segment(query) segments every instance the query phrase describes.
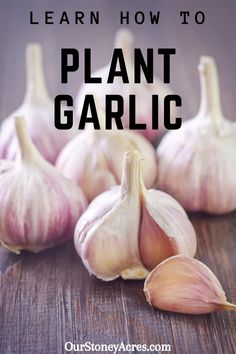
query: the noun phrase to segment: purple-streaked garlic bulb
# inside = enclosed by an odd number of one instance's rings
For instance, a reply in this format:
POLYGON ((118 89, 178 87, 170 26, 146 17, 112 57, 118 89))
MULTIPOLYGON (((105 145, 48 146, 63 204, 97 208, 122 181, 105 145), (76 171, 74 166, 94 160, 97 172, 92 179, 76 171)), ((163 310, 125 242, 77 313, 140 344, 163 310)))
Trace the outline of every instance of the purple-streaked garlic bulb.
POLYGON ((98 113, 101 130, 86 129, 69 142, 61 152, 56 163, 57 167, 61 173, 72 180, 80 186, 85 193, 88 200, 92 201, 96 196, 112 187, 120 184, 122 175, 122 165, 124 153, 131 150, 138 150, 141 154, 143 160, 142 167, 142 173, 146 187, 152 187, 155 182, 157 172, 155 150, 149 141, 140 135, 132 131, 126 130, 105 130, 104 112, 97 101, 98 113))
POLYGON ((16 118, 15 123, 17 136, 19 144, 21 157, 14 161, 0 161, 0 243, 11 251, 18 253, 22 250, 29 250, 35 252, 58 245, 72 238, 77 220, 84 211, 87 205, 86 199, 81 189, 57 171, 54 166, 45 160, 33 144, 28 132, 25 120, 22 118, 16 118))
POLYGON ((16 116, 24 116, 33 142, 44 157, 48 162, 54 163, 59 152, 70 139, 75 136, 75 132, 73 129, 65 131, 56 129, 54 122, 54 113, 53 102, 48 93, 46 86, 43 72, 42 55, 42 47, 38 44, 28 44, 26 50, 26 74, 27 78, 26 89, 26 93, 23 102, 19 108, 3 121, 0 132, 0 158, 13 160, 19 152, 19 147, 15 131, 14 120, 16 116))
POLYGON ((199 69, 201 84, 201 103, 199 111, 196 117, 184 123, 180 129, 167 133, 157 149, 158 167, 158 188, 172 195, 182 204, 184 208, 190 211, 203 211, 215 214, 221 214, 229 212, 236 208, 236 124, 224 118, 221 109, 217 70, 215 62, 213 58, 203 56, 200 60, 199 69))
POLYGON ((194 229, 185 212, 175 199, 165 193, 152 189, 146 190, 140 171, 140 154, 136 151, 132 151, 125 154, 121 186, 115 187, 97 197, 89 206, 78 222, 75 230, 74 239, 76 249, 88 271, 103 280, 112 280, 120 276, 125 279, 144 279, 155 266, 168 257, 178 254, 194 256, 196 251, 196 237, 194 229))
MULTIPOLYGON (((124 99, 124 114, 122 118, 122 122, 126 128, 129 128, 129 95, 136 95, 136 123, 147 123, 147 129, 138 131, 150 141, 154 142, 160 132, 163 128, 164 97, 172 92, 170 85, 162 83, 160 79, 154 78, 153 83, 147 83, 143 75, 140 84, 134 83, 134 73, 133 54, 132 56, 134 39, 131 32, 126 29, 122 29, 117 32, 115 39, 114 47, 122 49, 125 61, 127 72, 129 79, 129 84, 123 83, 122 78, 116 77, 113 84, 107 83, 108 74, 110 69, 110 64, 94 72, 93 77, 102 77, 102 84, 83 84, 78 94, 76 101, 76 111, 78 116, 80 116, 83 105, 85 95, 90 94, 96 95, 101 103, 102 101, 105 106, 105 95, 121 95, 124 99), (159 117, 159 129, 157 130, 152 129, 152 95, 159 94, 159 100, 158 115, 159 117)), ((171 105, 171 120, 173 120, 175 113, 175 107, 171 105)))
POLYGON ((184 257, 178 255, 165 260, 155 268, 152 271, 148 276, 144 285, 144 291, 149 304, 159 309, 169 311, 190 314, 203 314, 211 312, 229 310, 236 311, 236 305, 229 303, 226 298, 225 294, 218 280, 214 274, 206 265, 199 261, 190 257, 184 257))

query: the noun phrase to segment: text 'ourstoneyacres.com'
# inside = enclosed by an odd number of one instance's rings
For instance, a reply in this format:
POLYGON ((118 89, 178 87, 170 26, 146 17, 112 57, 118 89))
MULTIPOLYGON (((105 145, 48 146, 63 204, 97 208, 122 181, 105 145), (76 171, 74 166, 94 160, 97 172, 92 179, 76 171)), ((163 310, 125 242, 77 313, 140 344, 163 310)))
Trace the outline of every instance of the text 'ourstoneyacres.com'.
POLYGON ((93 343, 88 341, 84 343, 78 343, 80 344, 73 343, 69 341, 65 343, 64 348, 66 352, 94 352, 111 353, 115 354, 123 352, 123 353, 138 352, 171 352, 171 345, 169 344, 149 344, 151 345, 143 344, 126 344, 122 342, 117 344, 107 344, 93 343))

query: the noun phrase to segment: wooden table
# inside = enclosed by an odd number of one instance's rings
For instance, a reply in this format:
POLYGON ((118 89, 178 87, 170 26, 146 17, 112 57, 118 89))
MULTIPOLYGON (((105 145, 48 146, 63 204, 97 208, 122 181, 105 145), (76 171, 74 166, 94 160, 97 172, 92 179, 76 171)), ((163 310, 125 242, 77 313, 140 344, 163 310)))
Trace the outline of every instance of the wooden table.
MULTIPOLYGON (((64 343, 68 341, 79 344, 87 342, 100 343, 167 344, 171 345, 172 353, 185 354, 232 354, 236 352, 236 313, 219 313, 200 316, 191 316, 176 314, 155 310, 147 304, 142 290, 143 281, 117 281, 105 283, 90 276, 77 255, 71 242, 60 247, 35 254, 23 252, 19 257, 0 248, 0 354, 65 354, 64 343)), ((173 88, 183 97, 182 115, 186 120, 196 113, 199 100, 199 82, 196 68, 200 55, 209 54, 215 57, 219 67, 223 109, 226 115, 236 120, 235 107, 235 94, 236 90, 235 71, 236 56, 235 43, 236 26, 234 17, 236 6, 234 0, 223 2, 198 0, 197 7, 193 1, 182 0, 175 4, 162 0, 158 1, 156 5, 151 1, 122 1, 116 2, 107 0, 71 2, 62 1, 44 0, 39 3, 27 1, 20 3, 15 0, 9 0, 0 4, 0 115, 2 119, 21 103, 25 87, 24 70, 24 47, 28 41, 39 41, 44 48, 48 86, 52 97, 61 91, 75 95, 82 80, 82 73, 72 75, 69 85, 60 86, 60 48, 69 46, 78 48, 91 47, 96 55, 93 67, 98 68, 106 62, 110 56, 113 36, 119 25, 117 18, 120 10, 138 11, 161 10, 161 25, 151 26, 147 23, 141 26, 132 23, 130 27, 136 35, 138 46, 147 47, 175 47, 177 51, 171 71, 173 88), (57 14, 64 9, 89 11, 96 8, 102 12, 104 23, 94 28, 90 25, 78 26, 33 26, 28 24, 28 14, 30 10, 39 11, 53 9, 57 14), (192 11, 204 10, 207 22, 201 26, 195 24, 181 25, 178 17, 179 11, 186 9, 192 11)), ((218 217, 201 214, 191 215, 198 237, 198 247, 197 258, 206 263, 216 274, 221 282, 229 300, 236 303, 236 213, 218 217)), ((161 75, 160 63, 156 70, 161 75)))

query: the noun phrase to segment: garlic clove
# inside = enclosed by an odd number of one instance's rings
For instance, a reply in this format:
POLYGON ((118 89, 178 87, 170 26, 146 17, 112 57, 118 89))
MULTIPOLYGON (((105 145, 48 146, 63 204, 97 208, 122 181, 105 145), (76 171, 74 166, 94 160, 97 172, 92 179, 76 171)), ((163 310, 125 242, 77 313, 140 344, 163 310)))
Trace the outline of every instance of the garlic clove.
POLYGON ((91 273, 96 274, 97 277, 106 280, 112 280, 120 276, 126 278, 132 274, 132 279, 143 279, 148 273, 143 267, 140 261, 138 249, 136 242, 136 236, 138 227, 137 223, 132 222, 133 219, 138 217, 138 207, 134 210, 133 205, 126 202, 126 200, 117 201, 116 207, 109 212, 92 228, 90 232, 88 232, 86 241, 82 250, 81 256, 85 264, 91 273), (131 206, 132 205, 132 217, 130 221, 126 217, 122 217, 122 214, 128 213, 131 206))
POLYGON ((19 153, 19 146, 15 131, 15 125, 14 121, 16 116, 24 116, 29 130, 30 135, 34 143, 42 154, 49 162, 54 163, 58 154, 62 148, 70 139, 76 135, 76 131, 73 129, 65 131, 56 129, 54 123, 54 107, 52 99, 49 96, 46 86, 43 72, 42 55, 42 49, 40 45, 35 43, 27 45, 26 50, 26 69, 27 81, 25 97, 23 102, 19 108, 2 122, 0 134, 0 158, 13 160, 19 153), (37 122, 37 129, 35 129, 35 122, 37 122))
POLYGON ((140 257, 143 263, 147 269, 151 270, 158 264, 165 259, 169 257, 178 253, 177 246, 174 239, 171 239, 160 227, 150 215, 144 204, 141 210, 142 218, 140 230, 139 245, 140 253, 140 257))
POLYGON ((200 75, 202 96, 199 112, 195 118, 183 123, 182 127, 177 131, 173 131, 166 134, 157 149, 158 172, 157 187, 170 194, 178 200, 184 208, 190 211, 198 211, 200 210, 215 214, 221 214, 229 212, 236 208, 235 172, 236 158, 236 124, 225 119, 222 115, 220 103, 217 70, 213 58, 203 56, 200 60, 199 71, 200 75))
POLYGON ((84 191, 88 200, 93 200, 96 196, 114 186, 120 184, 122 175, 122 165, 123 157, 126 151, 136 150, 140 151, 144 160, 142 167, 142 172, 145 184, 149 187, 153 185, 156 179, 157 169, 155 151, 152 145, 144 138, 138 134, 130 131, 121 131, 117 130, 107 131, 104 127, 104 111, 99 106, 99 101, 97 100, 96 105, 98 109, 98 114, 100 122, 101 130, 97 130, 87 129, 70 141, 60 153, 56 163, 58 170, 64 175, 77 183, 84 191), (80 163, 78 163, 78 156, 80 156, 80 163))
MULTIPOLYGON (((84 101, 85 95, 90 94, 97 96, 100 102, 105 102, 105 96, 119 94, 124 98, 124 114, 122 118, 122 122, 126 128, 129 128, 129 95, 134 94, 136 97, 136 123, 146 123, 148 129, 136 131, 141 134, 150 141, 154 142, 159 134, 163 129, 164 103, 164 97, 172 92, 171 85, 163 84, 159 78, 155 78, 153 83, 147 83, 143 74, 142 76, 140 84, 134 83, 133 45, 134 38, 131 32, 126 29, 120 29, 115 36, 114 47, 122 49, 129 80, 129 84, 124 84, 121 77, 117 77, 113 84, 108 84, 107 80, 110 68, 109 64, 93 73, 93 76, 102 78, 102 84, 83 84, 78 93, 75 106, 77 115, 80 116, 84 101), (152 130, 152 95, 159 93, 159 105, 158 109, 159 123, 159 130, 152 130)), ((175 116, 175 106, 171 104, 171 122, 175 116)))
POLYGON ((142 181, 140 161, 140 154, 135 150, 126 153, 123 160, 123 171, 121 185, 113 188, 95 198, 78 222, 75 230, 74 239, 76 249, 89 272, 104 280, 112 280, 120 276, 125 279, 142 279, 146 277, 149 271, 165 258, 175 254, 182 253, 186 255, 194 255, 196 250, 196 236, 193 228, 182 207, 171 197, 164 193, 153 190, 146 190, 142 181))
POLYGON ((195 256, 197 244, 195 231, 184 210, 177 201, 166 193, 152 189, 147 191, 143 185, 142 192, 141 221, 139 239, 140 256, 143 263, 150 271, 152 269, 158 264, 167 258, 181 253, 192 257, 195 256))
POLYGON ((236 305, 230 304, 226 299, 225 294, 218 280, 212 271, 205 265, 201 262, 190 257, 185 257, 178 255, 167 259, 153 269, 146 279, 144 286, 144 290, 148 303, 157 308, 168 311, 190 314, 202 314, 216 311, 229 310, 236 310, 236 305))
POLYGON ((68 240, 72 237, 76 222, 86 207, 86 200, 82 191, 68 179, 60 175, 56 169, 44 159, 33 144, 28 132, 24 118, 17 118, 15 122, 17 135, 21 153, 21 158, 14 162, 9 162, 10 167, 0 174, 0 240, 1 244, 14 252, 18 253, 22 250, 29 250, 35 252, 60 244, 68 240))
POLYGON ((79 221, 76 227, 75 234, 75 246, 89 272, 104 280, 112 280, 120 276, 125 279, 130 276, 134 279, 143 279, 149 273, 144 268, 140 261, 137 240, 137 236, 139 225, 138 221, 140 212, 139 203, 139 183, 136 171, 137 160, 132 160, 131 154, 126 154, 124 161, 124 172, 121 188, 117 187, 98 196, 91 204, 79 221), (106 202, 110 199, 111 203, 106 202), (105 207, 102 206, 105 201, 105 207), (132 209, 132 213, 128 212, 132 209))

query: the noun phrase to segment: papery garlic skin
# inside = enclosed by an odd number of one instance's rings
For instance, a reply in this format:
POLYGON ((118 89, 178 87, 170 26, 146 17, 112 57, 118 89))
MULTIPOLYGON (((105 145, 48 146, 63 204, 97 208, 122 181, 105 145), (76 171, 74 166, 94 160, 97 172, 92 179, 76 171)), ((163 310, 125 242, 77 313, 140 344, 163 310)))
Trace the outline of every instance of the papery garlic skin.
POLYGON ((24 100, 20 107, 4 120, 1 126, 0 135, 0 158, 13 160, 19 153, 19 147, 16 135, 14 121, 16 116, 24 116, 27 123, 30 136, 40 152, 49 162, 54 163, 62 147, 76 134, 74 129, 64 131, 56 129, 54 122, 54 105, 53 100, 49 97, 44 78, 42 62, 42 47, 38 44, 28 44, 26 50, 26 69, 27 79, 26 92, 24 100))
POLYGON ((186 209, 190 211, 196 211, 200 210, 215 214, 221 214, 229 212, 236 208, 236 190, 235 185, 236 163, 236 124, 227 120, 222 116, 220 104, 217 72, 215 63, 213 59, 209 57, 201 57, 199 68, 200 75, 202 96, 200 109, 198 114, 195 118, 184 123, 179 130, 167 133, 157 149, 158 171, 158 177, 157 186, 162 190, 174 196, 181 204, 186 209))
POLYGON ((0 175, 13 168, 14 168, 14 163, 12 161, 6 160, 0 160, 0 175))
POLYGON ((78 222, 75 231, 74 238, 75 246, 89 272, 104 280, 112 280, 120 276, 125 279, 144 279, 150 271, 165 258, 179 253, 194 256, 196 249, 196 237, 193 227, 181 206, 171 197, 165 193, 154 190, 146 190, 143 184, 140 169, 140 155, 136 150, 125 154, 121 186, 115 187, 97 197, 89 206, 78 222))
POLYGON ((190 314, 201 314, 225 310, 236 310, 236 305, 230 304, 226 299, 225 294, 218 280, 212 271, 205 265, 201 262, 190 257, 185 257, 177 255, 165 260, 154 269, 150 273, 145 281, 144 290, 148 303, 157 308, 168 311, 190 314))
POLYGON ((57 170, 41 156, 31 141, 27 131, 26 122, 21 118, 16 118, 16 125, 17 134, 21 151, 21 159, 14 162, 8 162, 12 165, 0 174, 0 241, 2 245, 14 252, 18 253, 22 250, 29 250, 35 252, 58 245, 72 238, 76 222, 87 206, 86 198, 80 188, 63 176, 59 174, 57 170))
MULTIPOLYGON (((148 83, 142 74, 141 84, 134 84, 134 69, 132 55, 133 45, 134 39, 132 33, 126 29, 120 29, 117 33, 115 39, 115 48, 121 48, 123 52, 124 57, 129 79, 129 84, 124 84, 120 77, 116 77, 113 84, 108 84, 107 81, 110 65, 108 65, 96 71, 92 75, 95 77, 102 77, 102 84, 83 84, 78 93, 75 106, 77 115, 80 116, 82 109, 85 95, 90 94, 96 95, 101 103, 102 102, 105 106, 105 96, 109 94, 114 95, 120 94, 124 99, 124 113, 122 120, 125 128, 129 128, 129 95, 136 95, 136 123, 147 123, 147 129, 141 130, 136 130, 150 141, 154 142, 163 129, 164 101, 165 96, 172 93, 170 85, 162 83, 160 79, 154 77, 154 84, 148 83), (159 105, 158 109, 159 117, 159 126, 158 130, 152 129, 152 96, 157 94, 159 95, 159 105)), ((175 116, 175 106, 171 104, 171 122, 175 116)))
POLYGON ((122 164, 124 153, 131 150, 137 149, 144 160, 142 166, 142 172, 145 184, 149 187, 154 185, 156 178, 157 172, 155 151, 153 147, 145 138, 134 132, 126 130, 119 131, 115 130, 109 131, 104 129, 102 119, 105 113, 100 110, 101 131, 87 129, 70 141, 60 153, 56 163, 58 170, 64 175, 72 180, 80 186, 85 193, 88 200, 91 201, 98 195, 116 185, 120 184, 122 173, 122 164))

